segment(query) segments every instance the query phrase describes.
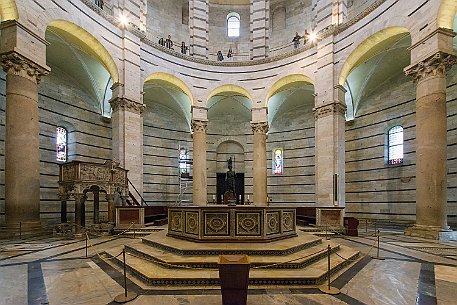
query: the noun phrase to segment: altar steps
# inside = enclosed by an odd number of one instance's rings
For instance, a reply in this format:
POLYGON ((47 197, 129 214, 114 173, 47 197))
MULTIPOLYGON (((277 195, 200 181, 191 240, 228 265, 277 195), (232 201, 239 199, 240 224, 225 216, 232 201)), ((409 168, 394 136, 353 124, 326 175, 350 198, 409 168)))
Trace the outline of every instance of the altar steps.
MULTIPOLYGON (((331 241, 323 243, 321 239, 306 233, 299 233, 299 236, 285 240, 268 243, 198 243, 178 240, 167 236, 162 232, 152 234, 140 241, 136 240, 126 245, 126 265, 129 272, 149 285, 158 286, 180 285, 185 286, 193 285, 202 286, 210 286, 219 285, 219 277, 217 268, 218 257, 222 254, 248 254, 251 265, 249 280, 250 285, 318 285, 326 279, 327 269, 327 243, 332 247, 331 262, 331 272, 334 274, 347 266, 358 257, 359 252, 331 241), (156 243, 151 243, 152 239, 156 239, 156 243)), ((113 258, 122 251, 123 245, 104 252, 113 262, 119 266, 123 264, 121 256, 113 258)))

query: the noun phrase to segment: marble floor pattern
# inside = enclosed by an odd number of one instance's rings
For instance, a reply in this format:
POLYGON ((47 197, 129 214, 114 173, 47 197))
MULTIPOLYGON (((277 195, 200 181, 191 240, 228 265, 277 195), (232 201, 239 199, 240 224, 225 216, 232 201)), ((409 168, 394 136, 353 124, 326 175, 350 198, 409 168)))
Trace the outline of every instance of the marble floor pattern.
MULTIPOLYGON (((290 287, 249 287, 248 304, 289 305, 307 304, 314 305, 350 304, 361 305, 457 305, 457 242, 439 242, 403 236, 401 232, 389 231, 382 231, 380 255, 384 260, 373 259, 369 256, 376 254, 374 237, 361 231, 361 237, 331 237, 339 243, 352 247, 362 252, 363 258, 346 271, 332 278, 332 286, 340 288, 341 294, 333 296, 323 294, 315 287, 304 286, 290 287)), ((25 240, 0 241, 0 304, 38 304, 62 305, 67 304, 114 304, 114 298, 123 292, 123 277, 121 272, 113 267, 97 254, 114 247, 132 242, 131 238, 115 237, 97 237, 89 241, 88 257, 86 257, 85 240, 72 239, 61 237, 48 237, 25 240)), ((222 305, 220 290, 213 287, 148 287, 134 278, 128 280, 129 290, 137 292, 139 296, 127 304, 182 305, 222 305)))

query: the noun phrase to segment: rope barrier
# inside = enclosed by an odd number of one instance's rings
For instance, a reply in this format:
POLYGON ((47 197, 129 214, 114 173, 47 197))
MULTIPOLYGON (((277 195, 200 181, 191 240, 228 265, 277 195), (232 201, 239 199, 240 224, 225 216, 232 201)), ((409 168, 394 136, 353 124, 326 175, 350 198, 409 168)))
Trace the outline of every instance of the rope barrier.
POLYGON ((93 249, 93 250, 99 258, 100 259, 104 261, 114 259, 120 256, 123 252, 121 251, 118 255, 110 257, 111 258, 105 258, 101 256, 92 244, 88 234, 86 231, 86 237, 90 248, 93 249))
POLYGON ((257 267, 252 267, 252 269, 260 269, 265 268, 282 265, 285 264, 310 257, 318 254, 327 251, 327 249, 322 249, 311 254, 307 255, 294 259, 292 259, 288 261, 266 265, 256 266, 257 267))

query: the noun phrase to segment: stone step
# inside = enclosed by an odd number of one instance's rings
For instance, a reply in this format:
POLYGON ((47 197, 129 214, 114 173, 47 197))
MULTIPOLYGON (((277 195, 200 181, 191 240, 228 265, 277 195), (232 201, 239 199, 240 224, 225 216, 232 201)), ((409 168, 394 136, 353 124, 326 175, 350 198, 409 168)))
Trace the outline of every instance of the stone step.
POLYGON ((236 242, 228 242, 224 243, 212 242, 198 242, 179 239, 166 236, 166 231, 162 231, 148 236, 142 239, 144 244, 161 250, 179 255, 187 255, 199 256, 231 254, 259 255, 270 256, 288 255, 320 244, 322 243, 322 239, 313 235, 298 231, 297 236, 286 239, 260 243, 252 242, 248 243, 236 242))
MULTIPOLYGON (((146 244, 135 244, 131 246, 126 246, 126 249, 131 255, 139 257, 151 262, 170 268, 179 268, 179 266, 184 266, 196 268, 218 268, 218 255, 196 256, 184 256, 172 253, 149 246, 146 244)), ((262 256, 256 255, 250 256, 250 260, 251 266, 266 266, 273 265, 268 268, 302 268, 318 260, 327 255, 327 245, 322 244, 318 244, 303 250, 286 255, 276 256, 262 256), (289 263, 282 264, 284 261, 289 263)), ((338 251, 341 245, 331 242, 332 252, 338 251)), ((108 254, 115 255, 110 250, 108 254)))
MULTIPOLYGON (((150 285, 219 285, 219 274, 217 268, 168 268, 148 261, 142 258, 130 255, 126 256, 126 266, 129 271, 143 281, 150 285)), ((326 279, 327 273, 327 259, 324 257, 319 260, 310 264, 304 268, 284 269, 276 269, 250 268, 249 284, 254 285, 315 285, 319 284, 326 279)), ((331 256, 331 272, 335 273, 346 266, 352 262, 344 260, 340 256, 344 257, 350 260, 354 259, 358 256, 358 252, 346 247, 341 246, 338 251, 339 257, 335 252, 331 256)), ((120 257, 110 260, 118 265, 123 266, 122 258, 120 257)), ((116 255, 122 250, 122 246, 109 250, 116 255)), ((107 253, 110 258, 112 256, 107 253)), ((250 257, 250 260, 255 258, 250 257)))

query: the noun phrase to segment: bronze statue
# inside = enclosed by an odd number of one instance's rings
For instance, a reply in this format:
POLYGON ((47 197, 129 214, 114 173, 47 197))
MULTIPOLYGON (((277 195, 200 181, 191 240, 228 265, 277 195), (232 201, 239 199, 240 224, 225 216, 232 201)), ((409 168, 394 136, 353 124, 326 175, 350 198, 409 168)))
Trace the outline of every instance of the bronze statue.
POLYGON ((236 199, 235 183, 236 177, 236 176, 235 172, 232 170, 233 166, 232 156, 227 161, 228 166, 228 170, 226 174, 226 181, 227 189, 226 187, 227 192, 232 192, 236 199))

